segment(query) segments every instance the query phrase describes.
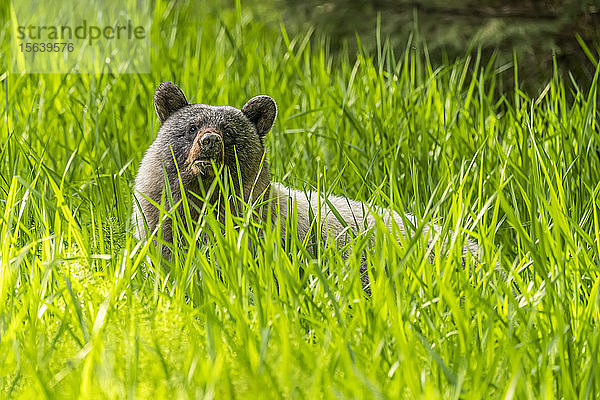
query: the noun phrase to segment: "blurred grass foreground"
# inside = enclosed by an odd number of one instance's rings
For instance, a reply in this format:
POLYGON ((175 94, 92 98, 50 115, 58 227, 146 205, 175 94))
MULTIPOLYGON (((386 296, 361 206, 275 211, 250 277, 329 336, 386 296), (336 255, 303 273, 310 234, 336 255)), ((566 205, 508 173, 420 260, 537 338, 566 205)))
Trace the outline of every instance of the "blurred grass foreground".
POLYGON ((600 133, 598 126, 598 67, 584 85, 565 77, 557 67, 534 94, 519 87, 518 69, 513 71, 516 83, 497 94, 502 74, 481 50, 434 65, 423 42, 414 36, 398 49, 379 32, 373 52, 359 45, 357 51, 333 55, 328 36, 296 32, 261 20, 260 9, 239 4, 224 10, 219 2, 155 1, 151 10, 151 72, 120 74, 115 72, 42 74, 9 71, 11 37, 8 13, 1 36, 0 80, 0 398, 293 398, 588 399, 600 397, 599 264, 600 133), (433 221, 443 226, 444 235, 458 234, 445 253, 428 263, 424 238, 407 236, 400 245, 383 225, 374 227, 375 244, 359 237, 352 241, 354 252, 346 258, 333 244, 323 243, 315 254, 291 237, 284 241, 260 222, 230 216, 223 227, 207 216, 206 242, 189 249, 186 258, 165 262, 152 240, 138 243, 131 235, 132 185, 139 162, 159 128, 151 97, 161 81, 175 81, 194 103, 242 105, 251 97, 265 92, 276 100, 280 111, 265 144, 275 180, 296 188, 331 193, 414 214, 420 226, 433 221), (465 237, 479 241, 482 262, 471 270, 461 267, 461 247, 465 237), (360 254, 365 254, 372 280, 372 297, 365 296, 359 278, 360 254), (497 262, 509 277, 503 282, 493 270, 497 262))

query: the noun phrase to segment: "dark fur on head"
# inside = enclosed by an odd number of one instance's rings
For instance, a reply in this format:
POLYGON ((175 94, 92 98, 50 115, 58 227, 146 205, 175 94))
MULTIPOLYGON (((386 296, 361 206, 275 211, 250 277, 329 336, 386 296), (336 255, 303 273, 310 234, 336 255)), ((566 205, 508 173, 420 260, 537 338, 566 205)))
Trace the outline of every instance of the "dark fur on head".
MULTIPOLYGON (((259 96, 251 99, 240 109, 228 106, 213 106, 188 103, 182 91, 175 84, 167 82, 160 85, 155 92, 155 108, 161 123, 156 139, 147 151, 141 163, 135 182, 134 222, 138 239, 146 236, 144 218, 151 233, 158 225, 159 211, 145 197, 159 204, 165 191, 164 182, 165 173, 175 203, 182 199, 179 177, 186 192, 197 193, 201 198, 215 181, 213 163, 219 167, 217 174, 230 174, 222 177, 224 182, 232 182, 235 193, 246 201, 254 201, 266 192, 271 205, 268 209, 277 213, 282 235, 286 234, 289 215, 295 225, 299 241, 305 242, 317 227, 316 236, 320 241, 330 237, 336 240, 340 249, 346 248, 351 236, 367 233, 373 243, 375 238, 371 230, 380 217, 390 230, 397 226, 398 240, 400 236, 417 234, 411 226, 417 225, 417 219, 409 214, 401 215, 391 210, 372 207, 361 202, 341 197, 309 191, 291 189, 281 184, 272 183, 264 148, 263 139, 271 128, 276 115, 276 104, 269 96, 259 96), (407 227, 405 221, 411 221, 407 227), (237 176, 238 169, 242 176, 237 176)), ((428 239, 430 244, 439 240, 443 230, 434 223, 423 226, 422 235, 428 239)), ((478 262, 479 249, 476 243, 466 239, 463 251, 464 255, 471 253, 478 262)), ((370 294, 370 285, 364 257, 360 277, 365 291, 370 294)), ((163 238, 167 241, 172 241, 171 221, 167 219, 163 225, 163 238)), ((208 201, 214 204, 225 204, 231 199, 222 199, 222 194, 217 191, 208 201)), ((198 214, 192 203, 189 211, 193 220, 197 220, 198 214)), ((197 197, 191 195, 186 197, 190 203, 197 197)), ((442 242, 439 246, 443 249, 446 244, 442 242)), ((344 258, 349 253, 344 249, 344 258)), ((498 264, 495 269, 502 272, 498 264)))
MULTIPOLYGON (((181 199, 179 175, 186 191, 195 193, 202 196, 214 180, 214 163, 220 173, 227 171, 231 176, 222 178, 233 181, 235 193, 246 201, 254 200, 269 188, 271 177, 268 163, 264 156, 265 149, 263 139, 273 125, 277 110, 274 100, 267 96, 258 96, 251 99, 240 109, 228 106, 213 106, 201 104, 189 104, 181 90, 170 81, 159 85, 154 95, 155 109, 161 123, 156 139, 148 149, 141 163, 135 181, 134 222, 137 238, 145 238, 144 219, 147 223, 149 232, 155 231, 160 211, 145 199, 146 196, 159 204, 164 191, 164 172, 167 176, 174 203, 181 199), (242 188, 237 187, 241 178, 242 188), (238 164, 241 176, 237 176, 238 164)), ((169 222, 163 227, 163 237, 170 242, 172 235, 169 222)), ((193 218, 198 218, 193 206, 190 210, 193 218)), ((219 195, 218 191, 210 201, 215 201, 219 195)), ((187 196, 193 200, 196 196, 187 196)))

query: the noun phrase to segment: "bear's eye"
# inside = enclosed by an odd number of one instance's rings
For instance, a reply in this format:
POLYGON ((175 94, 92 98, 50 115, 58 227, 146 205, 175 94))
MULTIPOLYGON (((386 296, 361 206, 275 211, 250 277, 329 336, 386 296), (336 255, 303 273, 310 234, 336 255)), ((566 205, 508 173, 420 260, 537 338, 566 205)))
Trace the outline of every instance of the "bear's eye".
POLYGON ((197 126, 193 125, 191 125, 188 129, 188 135, 194 135, 196 134, 198 129, 197 126))
POLYGON ((228 145, 234 142, 235 140, 235 130, 229 126, 227 126, 222 129, 223 134, 223 139, 226 145, 228 145))

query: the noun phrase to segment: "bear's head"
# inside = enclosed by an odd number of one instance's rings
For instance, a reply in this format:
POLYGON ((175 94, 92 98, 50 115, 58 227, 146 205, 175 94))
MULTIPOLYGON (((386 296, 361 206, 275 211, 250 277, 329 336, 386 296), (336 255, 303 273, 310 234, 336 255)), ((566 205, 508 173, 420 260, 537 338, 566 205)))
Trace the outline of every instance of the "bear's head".
POLYGON ((155 109, 161 124, 156 140, 160 145, 160 159, 165 168, 172 187, 178 184, 179 175, 186 189, 193 190, 195 185, 200 184, 206 188, 215 179, 215 171, 228 171, 237 191, 241 177, 244 199, 249 201, 248 197, 252 192, 254 197, 259 195, 269 187, 271 177, 265 154, 263 139, 272 127, 277 110, 274 100, 268 96, 258 96, 251 99, 240 109, 229 106, 215 106, 188 103, 182 91, 174 83, 166 82, 159 85, 154 95, 155 109))

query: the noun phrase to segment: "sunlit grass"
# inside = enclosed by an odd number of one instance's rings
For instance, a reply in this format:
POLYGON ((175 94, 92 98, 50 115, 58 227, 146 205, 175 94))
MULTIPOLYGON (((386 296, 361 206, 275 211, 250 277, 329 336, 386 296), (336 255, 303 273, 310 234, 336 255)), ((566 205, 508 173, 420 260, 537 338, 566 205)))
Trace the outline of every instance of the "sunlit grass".
POLYGON ((248 10, 223 10, 157 1, 152 38, 154 49, 152 75, 21 75, 0 73, 0 397, 31 398, 230 398, 596 398, 599 394, 598 272, 600 233, 598 198, 600 187, 597 80, 582 88, 555 78, 539 93, 525 94, 518 87, 500 99, 494 92, 500 76, 492 63, 481 61, 476 53, 449 66, 430 66, 425 48, 416 38, 407 44, 405 54, 394 54, 381 38, 379 54, 330 57, 323 37, 291 37, 264 25, 248 10), (139 162, 159 127, 152 103, 153 90, 161 81, 176 81, 193 102, 241 106, 252 96, 263 93, 276 99, 280 112, 267 139, 268 157, 275 180, 296 188, 337 194, 416 215, 419 226, 435 221, 458 238, 433 264, 426 260, 427 243, 419 238, 404 238, 399 245, 381 223, 374 228, 375 244, 358 237, 348 258, 330 242, 311 252, 290 233, 285 240, 247 212, 239 217, 228 216, 223 227, 207 216, 186 241, 202 236, 201 245, 185 250, 177 248, 170 264, 153 241, 135 242, 130 221, 133 181, 139 162), (471 272, 461 266, 462 241, 468 237, 480 242, 482 262, 471 272), (372 297, 363 294, 359 274, 361 253, 371 268, 372 297), (497 262, 509 277, 505 283, 493 272, 497 262))

